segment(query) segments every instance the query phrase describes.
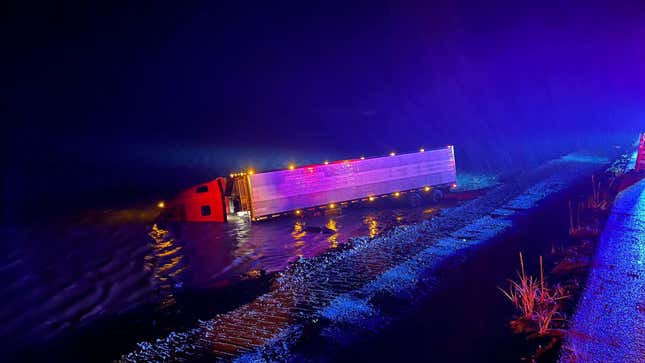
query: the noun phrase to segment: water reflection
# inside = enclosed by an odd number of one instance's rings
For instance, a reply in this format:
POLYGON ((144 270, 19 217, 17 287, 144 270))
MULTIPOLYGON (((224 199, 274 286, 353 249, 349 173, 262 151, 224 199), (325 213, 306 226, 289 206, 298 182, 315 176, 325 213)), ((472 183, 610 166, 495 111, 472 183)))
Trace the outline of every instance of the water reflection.
MULTIPOLYGON (((233 217, 226 224, 202 223, 182 223, 170 226, 165 229, 155 226, 151 232, 156 247, 151 255, 156 259, 164 258, 164 263, 182 265, 186 270, 181 279, 184 287, 197 288, 201 289, 233 283, 238 279, 257 275, 259 270, 269 273, 283 270, 288 264, 301 257, 307 258, 319 255, 330 249, 334 249, 352 237, 368 235, 373 238, 383 231, 403 223, 412 223, 428 218, 438 210, 435 206, 429 209, 428 205, 415 208, 390 208, 385 206, 368 208, 347 208, 334 215, 325 214, 287 217, 251 224, 248 219, 233 217), (175 262, 171 259, 176 256, 184 256, 175 262)), ((169 270, 174 271, 177 267, 164 268, 154 265, 158 274, 163 274, 165 278, 171 277, 169 270)), ((171 282, 167 282, 165 286, 172 286, 171 282)))
POLYGON ((237 280, 283 270, 298 257, 311 258, 341 245, 352 237, 369 235, 373 237, 396 224, 395 216, 400 213, 408 224, 429 217, 422 208, 413 209, 372 206, 355 208, 351 206, 332 216, 322 214, 296 218, 285 217, 253 224, 247 219, 234 217, 227 223, 175 223, 150 225, 121 219, 108 222, 95 221, 79 225, 44 226, 34 231, 6 231, 4 236, 11 236, 5 245, 4 262, 0 267, 6 282, 0 296, 6 307, 0 337, 17 336, 22 340, 26 336, 50 337, 103 315, 152 304, 166 315, 184 309, 182 296, 189 296, 193 291, 219 293, 218 287, 235 284, 237 280), (23 312, 11 315, 11 310, 23 312))
POLYGON ((423 212, 426 216, 427 215, 431 216, 437 213, 439 209, 435 207, 429 207, 431 208, 424 209, 423 212))
POLYGON ((298 219, 294 225, 293 230, 291 234, 293 238, 297 241, 305 237, 307 233, 306 232, 305 225, 303 221, 298 219))
POLYGON ((150 252, 144 258, 144 270, 151 273, 151 277, 159 300, 159 309, 163 310, 176 304, 174 292, 175 288, 180 282, 180 276, 184 271, 186 267, 182 263, 184 256, 181 252, 183 247, 177 244, 177 240, 171 236, 169 230, 163 229, 154 223, 151 230, 148 234, 152 239, 151 248, 150 252))
POLYGON ((328 241, 330 248, 337 248, 338 246, 338 229, 337 222, 332 218, 331 217, 325 226, 328 230, 330 230, 334 232, 334 233, 328 237, 327 241, 328 241))
POLYGON ((243 244, 247 242, 249 238, 250 230, 250 220, 243 218, 229 218, 227 225, 231 227, 231 235, 233 235, 235 239, 238 243, 243 244))
POLYGON ((377 220, 374 216, 370 215, 369 215, 364 218, 363 222, 368 228, 369 233, 369 237, 375 237, 378 233, 379 229, 379 225, 377 220))

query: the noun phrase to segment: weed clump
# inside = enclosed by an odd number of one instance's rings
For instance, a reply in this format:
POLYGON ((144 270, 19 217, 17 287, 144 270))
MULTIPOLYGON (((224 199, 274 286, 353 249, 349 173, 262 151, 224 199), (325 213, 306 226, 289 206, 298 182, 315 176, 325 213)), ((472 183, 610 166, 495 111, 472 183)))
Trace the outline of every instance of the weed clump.
POLYGON ((511 322, 511 327, 517 332, 523 332, 534 333, 539 336, 552 335, 560 335, 560 332, 551 329, 555 321, 563 321, 561 311, 561 301, 569 297, 566 294, 565 289, 558 285, 551 287, 547 285, 544 279, 542 256, 540 256, 540 275, 539 279, 526 274, 524 264, 522 253, 520 251, 519 256, 521 269, 518 273, 518 281, 509 279, 509 288, 506 290, 498 286, 498 288, 513 304, 520 314, 519 318, 511 322))

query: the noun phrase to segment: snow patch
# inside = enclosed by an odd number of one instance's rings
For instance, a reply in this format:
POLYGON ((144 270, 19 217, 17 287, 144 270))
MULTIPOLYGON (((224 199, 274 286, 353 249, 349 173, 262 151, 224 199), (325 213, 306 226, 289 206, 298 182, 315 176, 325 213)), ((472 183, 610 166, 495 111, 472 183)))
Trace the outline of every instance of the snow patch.
POLYGON ((340 296, 334 300, 331 304, 322 310, 321 316, 335 322, 351 323, 359 321, 365 318, 365 317, 374 315, 378 312, 374 308, 365 301, 360 299, 354 299, 346 295, 344 296, 340 296))

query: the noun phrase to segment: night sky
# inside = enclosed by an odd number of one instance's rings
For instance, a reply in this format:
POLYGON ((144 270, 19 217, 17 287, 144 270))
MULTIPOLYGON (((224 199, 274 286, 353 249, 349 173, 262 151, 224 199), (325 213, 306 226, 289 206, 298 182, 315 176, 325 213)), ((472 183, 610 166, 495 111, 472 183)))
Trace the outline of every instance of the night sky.
POLYGON ((269 168, 283 165, 287 157, 301 163, 324 157, 348 157, 455 144, 459 166, 496 170, 515 167, 591 143, 644 129, 645 71, 645 2, 633 1, 539 3, 466 1, 378 2, 221 2, 214 1, 167 3, 139 2, 12 4, 3 12, 4 58, 9 60, 3 88, 6 160, 3 185, 3 215, 13 214, 13 206, 45 201, 75 205, 101 205, 105 199, 124 201, 170 193, 179 187, 250 165, 269 168), (185 160, 203 160, 202 152, 213 156, 203 161, 184 168, 185 160))

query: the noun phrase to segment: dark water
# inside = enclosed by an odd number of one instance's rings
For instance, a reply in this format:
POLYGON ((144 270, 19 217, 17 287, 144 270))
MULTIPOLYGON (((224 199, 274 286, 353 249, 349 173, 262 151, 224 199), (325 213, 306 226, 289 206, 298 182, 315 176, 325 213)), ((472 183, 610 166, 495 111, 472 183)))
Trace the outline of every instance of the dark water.
MULTIPOLYGON (((89 219, 80 223, 33 225, 23 228, 5 228, 3 234, 7 237, 0 271, 3 282, 0 295, 3 304, 0 337, 4 354, 16 354, 18 360, 29 358, 37 360, 46 356, 55 359, 111 359, 132 348, 136 342, 157 337, 235 307, 269 288, 271 274, 284 269, 291 261, 318 255, 327 250, 336 248, 353 236, 375 235, 395 225, 410 223, 429 218, 442 207, 457 202, 449 199, 442 205, 426 205, 410 209, 404 201, 386 201, 378 205, 352 206, 330 215, 321 214, 298 218, 287 217, 251 224, 247 220, 234 218, 228 223, 179 223, 164 225, 152 223, 125 223, 117 219, 99 222, 89 219)), ((477 183, 490 183, 490 179, 475 177, 477 183)))

